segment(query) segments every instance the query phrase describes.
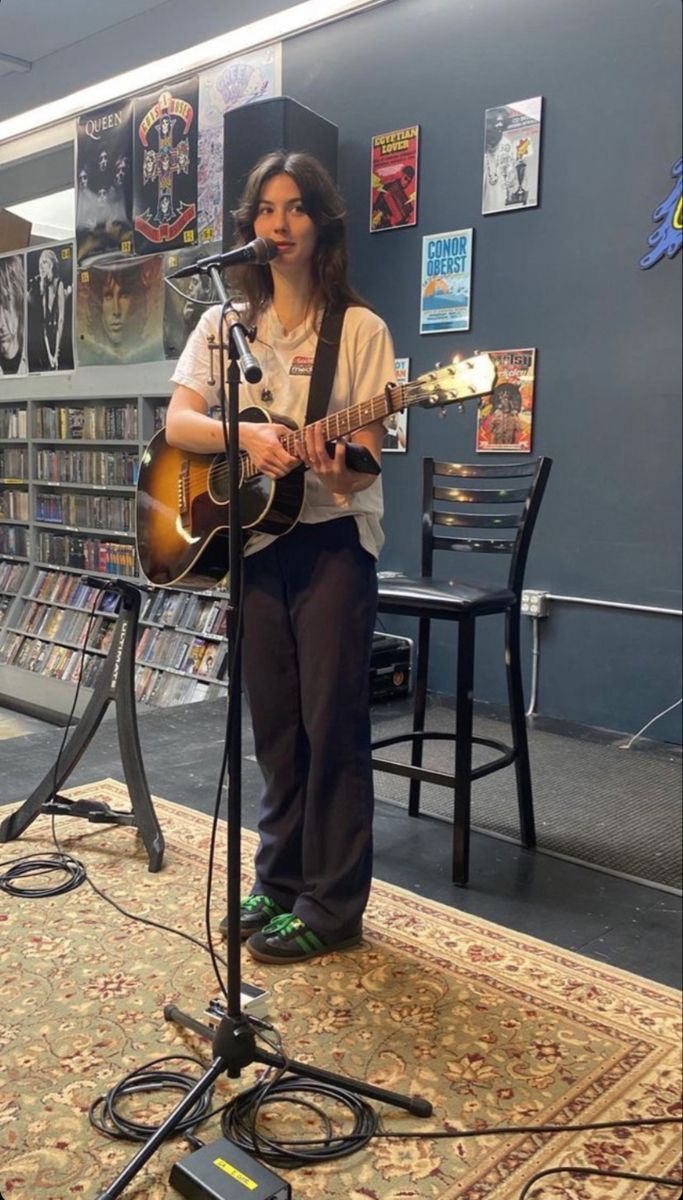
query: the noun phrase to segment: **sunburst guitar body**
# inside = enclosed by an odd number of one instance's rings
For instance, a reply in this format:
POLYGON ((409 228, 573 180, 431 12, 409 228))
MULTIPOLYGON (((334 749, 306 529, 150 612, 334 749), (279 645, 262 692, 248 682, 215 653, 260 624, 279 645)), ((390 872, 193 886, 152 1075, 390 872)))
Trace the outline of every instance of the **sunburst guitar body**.
MULTIPOLYGON (((148 445, 141 460, 136 497, 136 541, 141 570, 151 584, 203 589, 213 588, 226 579, 228 567, 228 542, 231 519, 229 501, 230 483, 227 456, 198 454, 170 447, 162 429, 148 445)), ((428 373, 410 384, 387 387, 382 395, 331 414, 314 424, 322 428, 326 441, 337 439, 416 403, 426 407, 441 407, 452 402, 475 398, 492 391, 496 370, 489 355, 483 354, 428 373)), ((261 474, 245 452, 239 452, 239 519, 245 544, 258 532, 278 536, 289 532, 298 521, 304 501, 305 471, 303 464, 281 479, 273 480, 261 474)), ((269 422, 285 425, 291 431, 281 437, 282 444, 292 456, 301 448, 305 430, 297 429, 290 420, 256 406, 240 411, 240 421, 269 422)))

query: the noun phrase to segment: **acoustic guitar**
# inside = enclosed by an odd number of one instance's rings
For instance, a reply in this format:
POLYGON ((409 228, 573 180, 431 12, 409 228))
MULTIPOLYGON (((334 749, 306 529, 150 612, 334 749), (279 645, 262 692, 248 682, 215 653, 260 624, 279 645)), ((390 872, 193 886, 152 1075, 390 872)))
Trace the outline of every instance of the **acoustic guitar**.
MULTIPOLYGON (((226 577, 228 560, 229 504, 229 467, 225 453, 205 455, 169 447, 163 429, 154 436, 143 454, 137 486, 136 505, 136 542, 142 572, 151 584, 203 589, 214 587, 226 577)), ((314 425, 322 427, 326 440, 337 439, 415 404, 433 408, 490 394, 495 381, 495 367, 489 354, 477 354, 472 358, 435 369, 404 385, 389 385, 381 395, 328 415, 314 425)), ((279 536, 290 531, 297 524, 303 504, 305 481, 303 464, 281 479, 273 480, 258 471, 246 451, 239 454, 239 516, 245 544, 256 532, 279 536)), ((286 425, 291 431, 281 437, 282 445, 293 456, 302 445, 305 430, 296 428, 291 421, 256 405, 240 412, 240 421, 267 422, 286 425)))

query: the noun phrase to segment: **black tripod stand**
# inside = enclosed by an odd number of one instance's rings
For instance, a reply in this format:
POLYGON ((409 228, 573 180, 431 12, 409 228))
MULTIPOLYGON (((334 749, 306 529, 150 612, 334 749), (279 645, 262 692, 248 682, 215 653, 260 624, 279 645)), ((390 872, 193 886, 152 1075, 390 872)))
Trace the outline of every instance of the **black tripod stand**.
POLYGON ((100 672, 91 698, 79 722, 60 754, 56 768, 51 768, 27 800, 0 824, 0 843, 16 839, 40 813, 79 816, 96 823, 136 826, 148 853, 150 873, 159 871, 162 865, 164 839, 154 811, 142 760, 137 724, 134 680, 136 639, 140 602, 140 590, 123 580, 85 576, 84 581, 90 586, 120 593, 119 611, 109 651, 100 672), (57 793, 79 761, 96 732, 111 701, 115 704, 121 759, 132 805, 132 812, 117 811, 105 802, 83 798, 75 800, 57 793))
POLYGON ((223 304, 219 350, 221 401, 225 413, 224 335, 229 330, 228 406, 229 540, 230 600, 227 625, 230 698, 227 753, 228 777, 227 911, 228 915, 227 959, 227 1008, 215 1031, 170 1005, 165 1010, 165 1017, 213 1041, 213 1063, 109 1187, 99 1194, 99 1200, 114 1200, 207 1091, 224 1072, 231 1079, 238 1078, 243 1068, 253 1063, 280 1068, 309 1079, 343 1087, 360 1095, 400 1107, 416 1116, 429 1117, 433 1108, 427 1100, 395 1093, 259 1049, 256 1045, 254 1028, 241 1009, 240 964, 241 786, 241 643, 240 619, 242 596, 242 535, 239 516, 239 454, 238 437, 240 368, 247 382, 259 382, 263 373, 248 345, 248 333, 226 294, 218 266, 210 266, 209 271, 223 304))

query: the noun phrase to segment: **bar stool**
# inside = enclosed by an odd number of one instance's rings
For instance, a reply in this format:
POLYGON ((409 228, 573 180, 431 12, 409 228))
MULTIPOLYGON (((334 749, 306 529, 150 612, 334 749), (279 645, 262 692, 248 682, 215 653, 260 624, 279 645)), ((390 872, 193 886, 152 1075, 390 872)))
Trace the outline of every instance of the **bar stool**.
POLYGON ((411 816, 419 816, 422 781, 453 788, 452 880, 459 886, 467 885, 469 868, 471 782, 514 763, 522 845, 535 846, 535 827, 520 655, 520 614, 523 579, 531 538, 552 463, 551 458, 543 457, 523 463, 463 464, 423 460, 422 574, 415 578, 394 574, 379 578, 379 612, 419 619, 412 730, 399 735, 380 739, 373 742, 373 769, 410 778, 408 810, 411 816), (505 614, 505 656, 512 745, 472 735, 475 632, 477 618, 493 614, 505 614), (458 622, 455 724, 453 733, 425 731, 425 718, 431 620, 458 622), (507 580, 498 588, 451 578, 433 579, 434 552, 439 551, 511 555, 507 580), (455 741, 454 774, 423 768, 423 747, 426 740, 455 741), (375 756, 375 750, 407 742, 412 744, 410 765, 375 756), (472 744, 481 744, 497 751, 497 756, 472 768, 472 744), (514 535, 499 537, 500 530, 515 530, 514 535), (494 487, 478 487, 479 482, 494 482, 494 487))

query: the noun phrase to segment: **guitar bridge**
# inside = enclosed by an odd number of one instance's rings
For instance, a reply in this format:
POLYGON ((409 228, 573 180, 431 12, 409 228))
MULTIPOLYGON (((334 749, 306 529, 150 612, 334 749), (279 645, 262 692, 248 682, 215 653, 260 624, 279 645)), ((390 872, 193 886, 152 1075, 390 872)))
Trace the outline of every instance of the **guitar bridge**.
POLYGON ((178 476, 178 511, 180 520, 183 527, 188 528, 190 524, 190 466, 189 459, 184 458, 178 476))

